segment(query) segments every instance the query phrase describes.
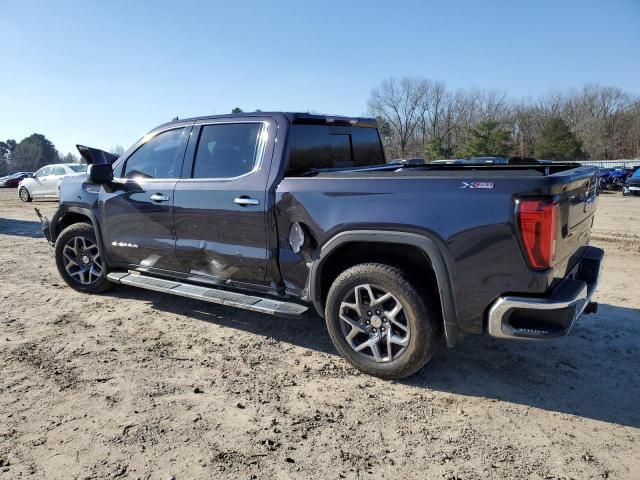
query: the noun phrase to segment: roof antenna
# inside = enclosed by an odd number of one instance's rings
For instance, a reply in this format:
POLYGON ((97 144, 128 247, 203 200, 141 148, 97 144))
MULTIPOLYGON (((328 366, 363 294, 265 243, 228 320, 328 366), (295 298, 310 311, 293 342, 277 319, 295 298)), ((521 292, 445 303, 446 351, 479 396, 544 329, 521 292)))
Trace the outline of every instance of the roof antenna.
POLYGON ((179 121, 179 120, 178 116, 177 116, 173 118, 172 121, 173 122, 179 121))

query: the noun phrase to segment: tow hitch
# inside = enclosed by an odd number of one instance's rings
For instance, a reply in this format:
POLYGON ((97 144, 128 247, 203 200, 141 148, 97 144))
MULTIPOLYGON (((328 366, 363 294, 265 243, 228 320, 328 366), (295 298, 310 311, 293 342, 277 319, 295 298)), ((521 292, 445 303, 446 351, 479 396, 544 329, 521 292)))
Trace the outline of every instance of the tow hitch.
POLYGON ((42 215, 38 208, 34 207, 34 209, 41 223, 41 227, 43 234, 50 245, 52 246, 55 244, 51 241, 50 222, 46 216, 42 215))

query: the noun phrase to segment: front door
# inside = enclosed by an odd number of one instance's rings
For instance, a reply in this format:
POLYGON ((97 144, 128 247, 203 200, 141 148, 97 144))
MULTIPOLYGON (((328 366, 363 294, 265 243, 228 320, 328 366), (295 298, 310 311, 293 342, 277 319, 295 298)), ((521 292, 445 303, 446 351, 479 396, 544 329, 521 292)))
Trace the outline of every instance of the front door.
POLYGON ((31 196, 38 196, 47 195, 48 187, 49 183, 48 180, 51 172, 52 166, 43 167, 36 172, 34 176, 34 181, 32 185, 31 192, 31 196))
POLYGON ((144 142, 115 169, 116 175, 121 176, 115 181, 116 187, 107 189, 102 188, 99 197, 104 244, 111 262, 145 269, 176 270, 175 239, 173 224, 173 209, 175 185, 179 176, 191 127, 183 126, 160 132, 144 142))
POLYGON ((176 185, 174 218, 176 233, 176 255, 184 274, 203 280, 209 279, 215 283, 230 283, 238 286, 265 285, 265 270, 268 258, 266 224, 266 187, 273 144, 271 137, 275 136, 275 126, 270 119, 245 119, 195 123, 193 136, 198 138, 197 147, 188 151, 182 177, 176 185))

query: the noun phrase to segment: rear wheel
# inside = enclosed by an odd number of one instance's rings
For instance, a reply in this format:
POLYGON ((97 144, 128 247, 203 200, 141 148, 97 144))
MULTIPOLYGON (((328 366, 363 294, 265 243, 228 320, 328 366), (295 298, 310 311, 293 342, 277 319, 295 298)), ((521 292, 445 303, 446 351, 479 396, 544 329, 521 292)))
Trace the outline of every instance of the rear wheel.
POLYGON ((66 228, 57 238, 55 246, 55 254, 56 264, 59 272, 67 284, 76 290, 88 293, 97 293, 105 291, 114 285, 106 279, 107 269, 99 249, 97 240, 93 226, 87 223, 77 223, 66 228))
POLYGON ((20 187, 19 194, 19 198, 20 198, 22 202, 31 202, 32 198, 29 192, 26 187, 20 187))
POLYGON ((427 363, 435 352, 440 335, 439 316, 430 298, 424 298, 401 270, 388 265, 371 263, 351 267, 338 276, 331 287, 327 298, 325 317, 330 336, 337 350, 358 369, 368 374, 387 379, 400 379, 413 374, 427 363))

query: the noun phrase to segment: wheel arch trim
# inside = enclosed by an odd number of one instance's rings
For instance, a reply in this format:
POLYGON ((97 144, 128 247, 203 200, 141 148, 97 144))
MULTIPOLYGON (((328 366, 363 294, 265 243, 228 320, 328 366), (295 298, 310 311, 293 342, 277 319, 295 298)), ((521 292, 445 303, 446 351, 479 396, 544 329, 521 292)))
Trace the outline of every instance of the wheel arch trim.
POLYGON ((313 304, 318 314, 324 318, 322 301, 321 280, 323 266, 337 248, 348 243, 356 242, 404 244, 416 247, 424 253, 430 262, 435 273, 443 316, 444 330, 448 347, 454 347, 457 343, 460 336, 452 287, 446 261, 436 241, 426 236, 414 233, 377 230, 353 230, 339 233, 330 239, 322 246, 316 259, 312 262, 309 273, 308 290, 309 299, 313 304))
POLYGON ((94 214, 90 209, 82 207, 61 205, 54 215, 51 220, 51 227, 52 242, 55 243, 60 233, 58 230, 58 222, 68 213, 75 213, 86 217, 91 223, 94 229, 101 256, 108 262, 108 256, 102 238, 100 226, 94 214))

